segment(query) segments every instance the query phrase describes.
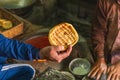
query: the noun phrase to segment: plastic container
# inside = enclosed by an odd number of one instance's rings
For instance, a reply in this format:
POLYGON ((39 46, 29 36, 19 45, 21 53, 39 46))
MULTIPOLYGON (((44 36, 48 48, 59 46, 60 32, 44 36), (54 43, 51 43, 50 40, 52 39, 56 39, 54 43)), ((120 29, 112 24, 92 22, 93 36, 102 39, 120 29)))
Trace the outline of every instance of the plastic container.
POLYGON ((69 69, 72 74, 79 76, 83 76, 89 73, 90 69, 91 69, 91 65, 89 61, 87 59, 83 58, 76 58, 72 60, 69 65, 69 69))

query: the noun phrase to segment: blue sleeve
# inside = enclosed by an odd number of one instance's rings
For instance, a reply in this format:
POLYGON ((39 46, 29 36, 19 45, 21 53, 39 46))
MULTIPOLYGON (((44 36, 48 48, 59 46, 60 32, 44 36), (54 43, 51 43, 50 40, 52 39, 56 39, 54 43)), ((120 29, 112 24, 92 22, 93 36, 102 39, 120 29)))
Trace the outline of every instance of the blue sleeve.
POLYGON ((0 64, 5 63, 6 63, 7 57, 4 57, 0 56, 0 64))
POLYGON ((17 59, 20 60, 28 60, 39 59, 40 58, 39 54, 39 50, 41 49, 38 49, 33 46, 29 44, 27 44, 23 42, 21 42, 17 40, 9 39, 0 34, 0 56, 4 57, 17 59))

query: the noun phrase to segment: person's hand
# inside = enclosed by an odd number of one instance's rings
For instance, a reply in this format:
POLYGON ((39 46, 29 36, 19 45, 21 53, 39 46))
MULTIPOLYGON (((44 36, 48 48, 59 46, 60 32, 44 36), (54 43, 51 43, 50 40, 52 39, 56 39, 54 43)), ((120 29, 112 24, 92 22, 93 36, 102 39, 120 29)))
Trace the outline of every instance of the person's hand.
POLYGON ((61 61, 69 56, 72 50, 72 46, 69 46, 66 51, 62 51, 64 50, 64 47, 62 46, 48 46, 40 50, 40 57, 43 59, 47 59, 59 62, 61 62, 61 61))
POLYGON ((107 71, 108 75, 107 80, 120 80, 120 61, 117 63, 113 64, 110 66, 109 66, 107 71))
POLYGON ((99 58, 101 59, 98 59, 92 69, 88 75, 88 77, 92 78, 96 78, 96 80, 99 80, 102 74, 105 74, 107 70, 107 66, 105 61, 104 58, 99 58))

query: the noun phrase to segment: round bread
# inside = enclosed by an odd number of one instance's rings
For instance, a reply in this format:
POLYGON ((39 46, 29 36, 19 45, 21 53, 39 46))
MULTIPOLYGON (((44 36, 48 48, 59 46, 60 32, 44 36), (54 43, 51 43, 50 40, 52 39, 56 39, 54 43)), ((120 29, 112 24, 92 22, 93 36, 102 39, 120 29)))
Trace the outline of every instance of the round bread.
POLYGON ((64 50, 65 49, 69 46, 68 45, 74 46, 77 42, 79 38, 78 34, 74 27, 73 28, 72 24, 68 23, 62 23, 60 24, 59 24, 55 26, 49 31, 49 35, 48 38, 51 45, 60 46, 64 46, 64 50))

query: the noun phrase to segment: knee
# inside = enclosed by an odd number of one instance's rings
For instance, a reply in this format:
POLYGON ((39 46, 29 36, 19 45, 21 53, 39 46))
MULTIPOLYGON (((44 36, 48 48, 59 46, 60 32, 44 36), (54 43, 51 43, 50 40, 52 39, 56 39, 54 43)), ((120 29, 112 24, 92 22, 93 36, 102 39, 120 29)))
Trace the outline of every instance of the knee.
POLYGON ((28 75, 29 73, 29 77, 30 76, 30 74, 33 79, 35 75, 35 70, 32 66, 28 64, 24 64, 24 69, 23 67, 24 73, 25 71, 28 75))
POLYGON ((25 68, 28 72, 33 73, 35 73, 35 69, 30 65, 28 64, 24 64, 26 65, 25 68))

